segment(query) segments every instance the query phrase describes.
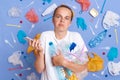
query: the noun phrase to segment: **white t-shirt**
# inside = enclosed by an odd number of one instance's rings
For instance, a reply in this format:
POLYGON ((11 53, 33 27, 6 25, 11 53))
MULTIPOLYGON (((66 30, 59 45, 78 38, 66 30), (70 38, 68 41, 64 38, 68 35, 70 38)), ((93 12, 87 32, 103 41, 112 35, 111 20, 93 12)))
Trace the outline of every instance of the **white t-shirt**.
POLYGON ((66 36, 62 39, 60 40, 56 39, 54 31, 47 31, 42 33, 40 38, 41 44, 44 50, 45 56, 45 62, 46 68, 44 72, 42 72, 41 76, 41 80, 59 80, 58 77, 58 75, 56 73, 56 67, 52 65, 50 52, 49 49, 49 43, 52 42, 57 48, 59 44, 60 45, 62 46, 60 46, 62 49, 64 53, 64 50, 67 50, 65 51, 69 52, 74 53, 78 51, 78 50, 82 52, 80 54, 81 56, 80 61, 81 59, 81 64, 83 64, 87 62, 88 60, 87 56, 85 52, 88 51, 83 40, 84 39, 82 39, 80 34, 76 32, 72 32, 68 31, 66 36), (73 41, 76 45, 75 48, 70 51, 70 50, 68 51, 68 45, 69 47, 71 43, 72 45, 73 41), (66 46, 67 49, 65 49, 63 48, 66 46), (64 45, 65 43, 66 45, 64 45))

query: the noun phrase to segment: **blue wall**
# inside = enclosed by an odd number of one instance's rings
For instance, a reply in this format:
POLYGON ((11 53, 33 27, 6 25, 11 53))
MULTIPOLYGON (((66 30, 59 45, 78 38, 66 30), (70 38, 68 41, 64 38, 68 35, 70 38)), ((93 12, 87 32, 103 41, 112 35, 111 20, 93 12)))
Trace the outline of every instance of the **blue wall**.
MULTIPOLYGON (((52 13, 43 17, 41 15, 45 9, 54 3, 57 5, 63 4, 70 5, 70 7, 74 10, 75 14, 75 16, 71 25, 70 30, 79 32, 82 36, 90 52, 94 52, 101 56, 103 58, 104 62, 104 69, 100 71, 96 72, 89 72, 88 76, 84 79, 87 80, 119 80, 120 76, 113 76, 109 74, 108 69, 106 69, 107 63, 109 62, 107 58, 107 53, 110 51, 102 48, 108 46, 117 48, 119 54, 120 48, 120 41, 119 43, 120 37, 119 38, 120 32, 120 28, 114 26, 109 29, 108 28, 107 34, 105 38, 99 45, 94 48, 90 48, 88 45, 88 42, 94 37, 102 31, 104 30, 102 23, 103 18, 106 12, 106 11, 110 10, 118 14, 120 14, 120 10, 119 6, 120 0, 106 0, 106 3, 103 9, 103 13, 100 13, 103 4, 105 0, 90 0, 91 5, 90 6, 88 10, 81 13, 81 5, 79 4, 74 0, 1 0, 0 3, 0 48, 0 79, 3 80, 28 80, 26 79, 31 73, 35 73, 37 80, 41 76, 35 70, 33 65, 34 61, 34 55, 32 54, 27 54, 26 51, 28 46, 27 42, 24 44, 23 44, 18 41, 17 34, 19 30, 23 30, 26 34, 28 36, 32 38, 38 33, 40 33, 47 30, 52 30, 53 28, 52 20, 51 19, 52 13), (29 32, 31 27, 33 23, 29 22, 25 17, 25 14, 32 8, 33 8, 39 17, 39 20, 36 24, 35 22, 35 26, 29 34, 29 32), (16 51, 20 51, 17 53, 21 54, 20 59, 23 64, 23 67, 20 66, 20 64, 16 65, 14 65, 11 63, 9 63, 8 59, 12 54, 16 52, 16 51), (81 17, 85 20, 87 27, 87 29, 85 30, 81 30, 83 29, 77 27, 76 20, 77 17, 81 17), (8 11, 13 7, 18 8, 20 11, 20 13, 18 17, 12 17, 8 15, 8 11), (96 17, 95 18, 90 15, 89 13, 92 8, 95 8, 99 13, 100 14, 96 17), (116 41, 115 31, 115 27, 117 29, 118 39, 118 44, 116 41), (6 25, 9 24, 19 25, 22 27, 10 26, 6 25), (96 25, 98 18, 99 20, 98 26, 97 30, 95 27, 95 23, 96 25), (94 36, 91 31, 90 26, 91 26, 95 34, 94 36), (9 46, 11 45, 5 43, 5 39, 6 40, 13 46, 9 46), (105 68, 105 72, 104 75, 101 75, 101 73, 105 68), (95 1, 97 1, 99 8, 97 6, 95 1), (30 67, 30 70, 26 70, 27 68, 29 69, 30 67), (93 76, 94 73, 97 76, 93 76), (33 1, 33 4, 29 4, 32 3, 33 1), (14 39, 15 41, 12 40, 14 39), (105 53, 104 55, 102 54, 105 53)), ((119 62, 120 60, 120 56, 118 53, 117 59, 116 57, 114 60, 114 62, 119 62)), ((27 79, 30 80, 32 79, 27 79)))

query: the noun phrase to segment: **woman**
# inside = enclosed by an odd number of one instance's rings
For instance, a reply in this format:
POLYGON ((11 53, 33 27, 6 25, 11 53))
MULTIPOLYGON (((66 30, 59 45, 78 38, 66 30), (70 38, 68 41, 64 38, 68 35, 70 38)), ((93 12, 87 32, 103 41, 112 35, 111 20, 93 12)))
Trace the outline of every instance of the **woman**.
MULTIPOLYGON (((86 53, 87 49, 82 38, 81 38, 80 34, 76 32, 72 32, 68 31, 68 29, 70 25, 73 18, 73 12, 68 6, 64 5, 61 5, 57 7, 54 12, 53 17, 54 30, 52 31, 46 31, 41 34, 41 36, 40 40, 35 40, 35 39, 32 41, 29 40, 29 45, 30 45, 35 48, 35 50, 39 53, 35 55, 36 57, 35 63, 35 67, 37 71, 37 72, 42 73, 41 76, 41 80, 58 80, 60 79, 58 73, 57 75, 56 67, 59 66, 60 66, 71 71, 72 72, 71 77, 74 74, 77 78, 78 80, 82 80, 85 75, 86 75, 87 69, 87 63, 88 59, 86 53), (78 63, 74 61, 73 62, 71 57, 67 58, 70 54, 75 55, 72 53, 77 53, 79 52, 81 58, 79 59, 82 59, 78 61, 81 61, 78 63), (54 44, 55 48, 58 48, 54 50, 56 55, 52 56, 51 57, 50 48, 50 43, 54 44), (72 43, 74 43, 74 47, 71 47, 71 50, 70 47, 72 43), (68 56, 65 56, 66 55, 68 56)), ((70 80, 70 76, 66 76, 65 74, 65 78, 70 80)), ((78 60, 76 58, 74 55, 74 60, 78 60)))

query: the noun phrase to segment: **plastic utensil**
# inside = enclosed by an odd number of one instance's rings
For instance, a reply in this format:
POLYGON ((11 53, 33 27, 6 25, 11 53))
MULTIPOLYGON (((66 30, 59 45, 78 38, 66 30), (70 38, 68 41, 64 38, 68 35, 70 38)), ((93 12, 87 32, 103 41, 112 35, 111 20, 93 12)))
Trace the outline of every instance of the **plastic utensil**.
POLYGON ((4 40, 6 44, 7 44, 11 47, 14 48, 12 44, 7 40, 6 39, 4 40))

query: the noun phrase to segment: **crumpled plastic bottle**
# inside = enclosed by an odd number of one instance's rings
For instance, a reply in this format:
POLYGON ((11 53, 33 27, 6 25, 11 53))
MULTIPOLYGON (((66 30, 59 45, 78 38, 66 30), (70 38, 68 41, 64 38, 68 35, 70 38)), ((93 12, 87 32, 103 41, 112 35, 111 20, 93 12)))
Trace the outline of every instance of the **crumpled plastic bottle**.
POLYGON ((95 47, 101 43, 106 36, 107 32, 107 30, 105 30, 101 32, 94 38, 92 39, 88 42, 89 47, 91 48, 95 47))

